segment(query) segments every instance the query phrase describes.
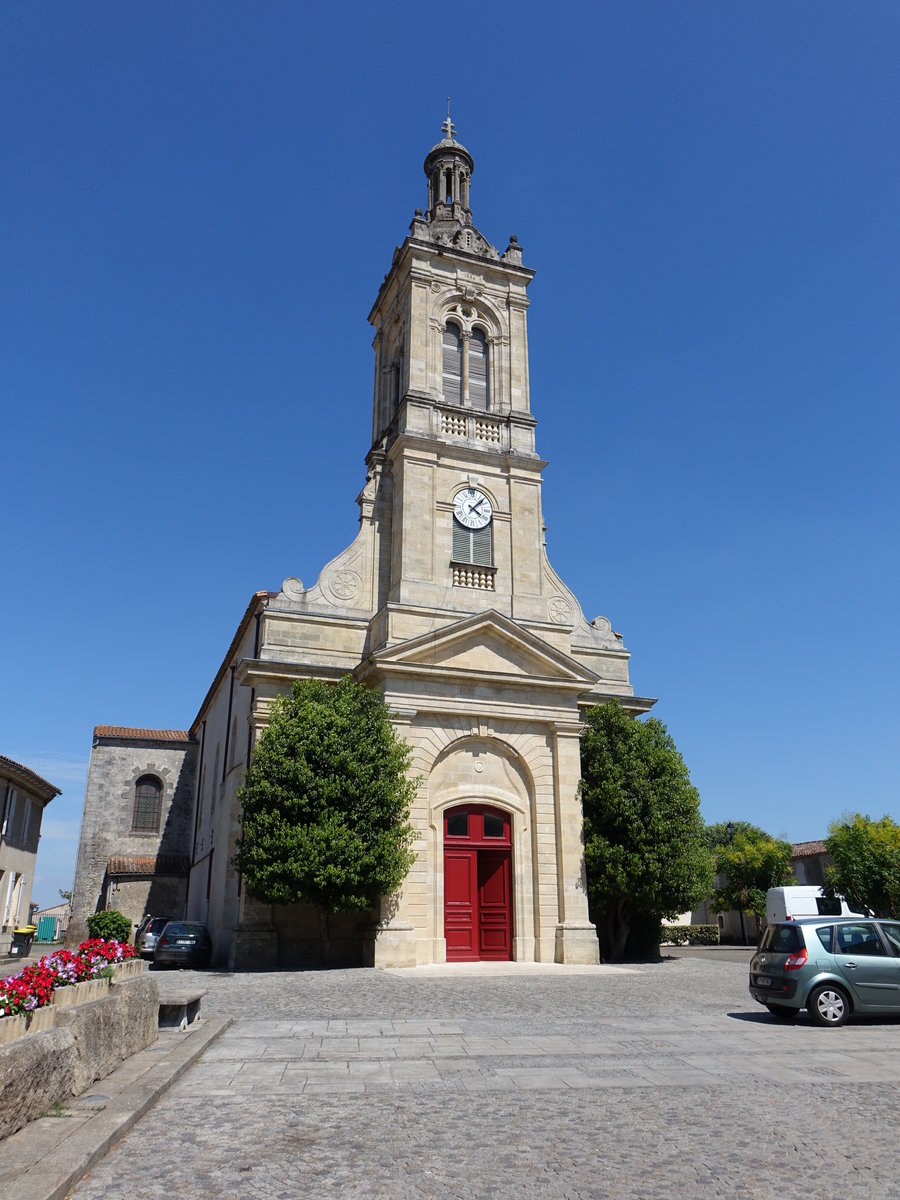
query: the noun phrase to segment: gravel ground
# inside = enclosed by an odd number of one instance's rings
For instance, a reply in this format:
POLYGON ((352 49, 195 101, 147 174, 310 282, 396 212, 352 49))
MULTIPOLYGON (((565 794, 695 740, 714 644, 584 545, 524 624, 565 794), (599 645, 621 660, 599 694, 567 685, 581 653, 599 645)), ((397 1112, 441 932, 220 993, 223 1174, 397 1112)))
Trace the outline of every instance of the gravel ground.
POLYGON ((900 1099, 900 1021, 867 1022, 821 1031, 802 1018, 790 1026, 773 1020, 746 993, 746 963, 686 957, 636 966, 631 973, 500 978, 416 977, 378 971, 180 975, 178 985, 196 981, 208 988, 203 1012, 232 1015, 236 1023, 71 1194, 84 1200, 186 1196, 198 1200, 249 1197, 481 1198, 495 1197, 773 1200, 794 1194, 896 1200, 898 1188, 895 1146, 900 1099))

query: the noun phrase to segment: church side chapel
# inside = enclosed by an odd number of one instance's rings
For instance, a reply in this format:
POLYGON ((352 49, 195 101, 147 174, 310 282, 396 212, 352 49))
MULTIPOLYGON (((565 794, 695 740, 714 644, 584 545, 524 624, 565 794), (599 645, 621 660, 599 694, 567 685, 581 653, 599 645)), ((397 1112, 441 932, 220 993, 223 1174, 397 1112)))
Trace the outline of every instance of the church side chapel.
MULTIPOLYGON (((514 235, 500 253, 473 224, 471 201, 474 162, 447 115, 442 138, 424 159, 428 203, 416 212, 368 315, 375 332, 372 438, 359 497, 359 532, 310 587, 289 576, 279 591, 255 593, 190 730, 153 743, 152 732, 104 727, 103 744, 115 740, 120 772, 91 768, 75 887, 77 912, 86 915, 110 890, 111 874, 134 849, 133 814, 141 814, 142 863, 165 848, 165 869, 186 862, 184 911, 211 927, 217 963, 243 969, 320 963, 319 914, 309 906, 263 906, 247 896, 231 863, 241 824, 236 794, 272 702, 301 677, 336 680, 348 673, 383 694, 398 733, 413 749, 415 862, 398 894, 384 899, 380 913, 332 918, 330 963, 392 966, 487 959, 591 964, 599 961, 596 932, 589 920, 581 835, 579 710, 614 696, 632 713, 646 712, 654 701, 635 697, 629 681, 629 655, 605 616, 586 621, 578 601, 547 561, 541 503, 542 470, 529 391, 527 292, 533 274, 514 235), (153 791, 157 827, 135 800, 135 787, 153 791), (103 828, 88 854, 85 833, 103 828)), ((143 893, 132 889, 132 920, 139 921, 154 883, 149 876, 143 893)))

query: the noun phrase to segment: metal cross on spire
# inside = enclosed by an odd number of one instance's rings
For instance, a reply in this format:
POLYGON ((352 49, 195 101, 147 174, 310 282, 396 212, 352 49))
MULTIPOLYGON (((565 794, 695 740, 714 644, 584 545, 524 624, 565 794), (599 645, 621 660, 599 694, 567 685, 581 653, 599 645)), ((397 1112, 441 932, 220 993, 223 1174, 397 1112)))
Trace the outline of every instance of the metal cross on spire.
POLYGON ((445 134, 446 138, 451 140, 455 139, 456 129, 451 119, 450 112, 450 98, 448 95, 447 102, 447 117, 441 128, 445 134))

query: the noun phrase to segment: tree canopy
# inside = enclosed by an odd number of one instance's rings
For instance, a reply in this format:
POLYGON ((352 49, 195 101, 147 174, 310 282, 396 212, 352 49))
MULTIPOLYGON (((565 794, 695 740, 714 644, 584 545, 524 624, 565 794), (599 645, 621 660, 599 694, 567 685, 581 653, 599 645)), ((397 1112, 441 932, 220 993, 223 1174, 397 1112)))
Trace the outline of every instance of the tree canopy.
POLYGON ((269 904, 313 903, 330 913, 368 910, 400 886, 414 860, 409 812, 416 784, 406 776, 411 752, 396 734, 381 696, 345 676, 335 686, 316 680, 295 681, 290 693, 272 703, 269 725, 261 734, 238 797, 242 806, 241 831, 234 862, 250 895, 269 904))
POLYGON ((740 821, 710 823, 705 826, 705 838, 707 847, 714 851, 730 842, 739 833, 765 837, 769 836, 762 828, 758 827, 747 821, 739 820, 740 821))
POLYGON ((631 929, 657 927, 663 917, 671 918, 692 907, 705 896, 712 880, 712 857, 705 844, 705 831, 699 810, 699 794, 690 781, 688 770, 664 724, 657 719, 634 720, 616 700, 593 708, 586 714, 581 743, 585 854, 589 901, 604 958, 621 959, 631 929))
POLYGON ((746 823, 735 824, 734 836, 715 848, 715 865, 717 877, 724 877, 723 885, 715 888, 713 894, 713 906, 717 911, 740 910, 754 915, 758 942, 766 915, 766 893, 769 888, 789 885, 795 881, 791 865, 793 849, 790 842, 771 837, 764 831, 746 823))
POLYGON ((825 845, 834 862, 826 870, 826 893, 844 897, 852 910, 882 917, 900 918, 900 826, 886 815, 879 822, 858 812, 831 824, 825 845))

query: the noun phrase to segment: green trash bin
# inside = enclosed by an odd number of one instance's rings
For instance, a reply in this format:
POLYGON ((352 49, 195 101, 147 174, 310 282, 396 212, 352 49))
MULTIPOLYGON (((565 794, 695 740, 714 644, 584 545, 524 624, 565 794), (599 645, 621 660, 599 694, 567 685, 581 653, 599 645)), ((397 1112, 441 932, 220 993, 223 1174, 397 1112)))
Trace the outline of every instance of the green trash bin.
POLYGON ((30 954, 33 939, 37 929, 36 925, 28 925, 14 928, 12 942, 10 950, 10 956, 24 958, 30 954))

